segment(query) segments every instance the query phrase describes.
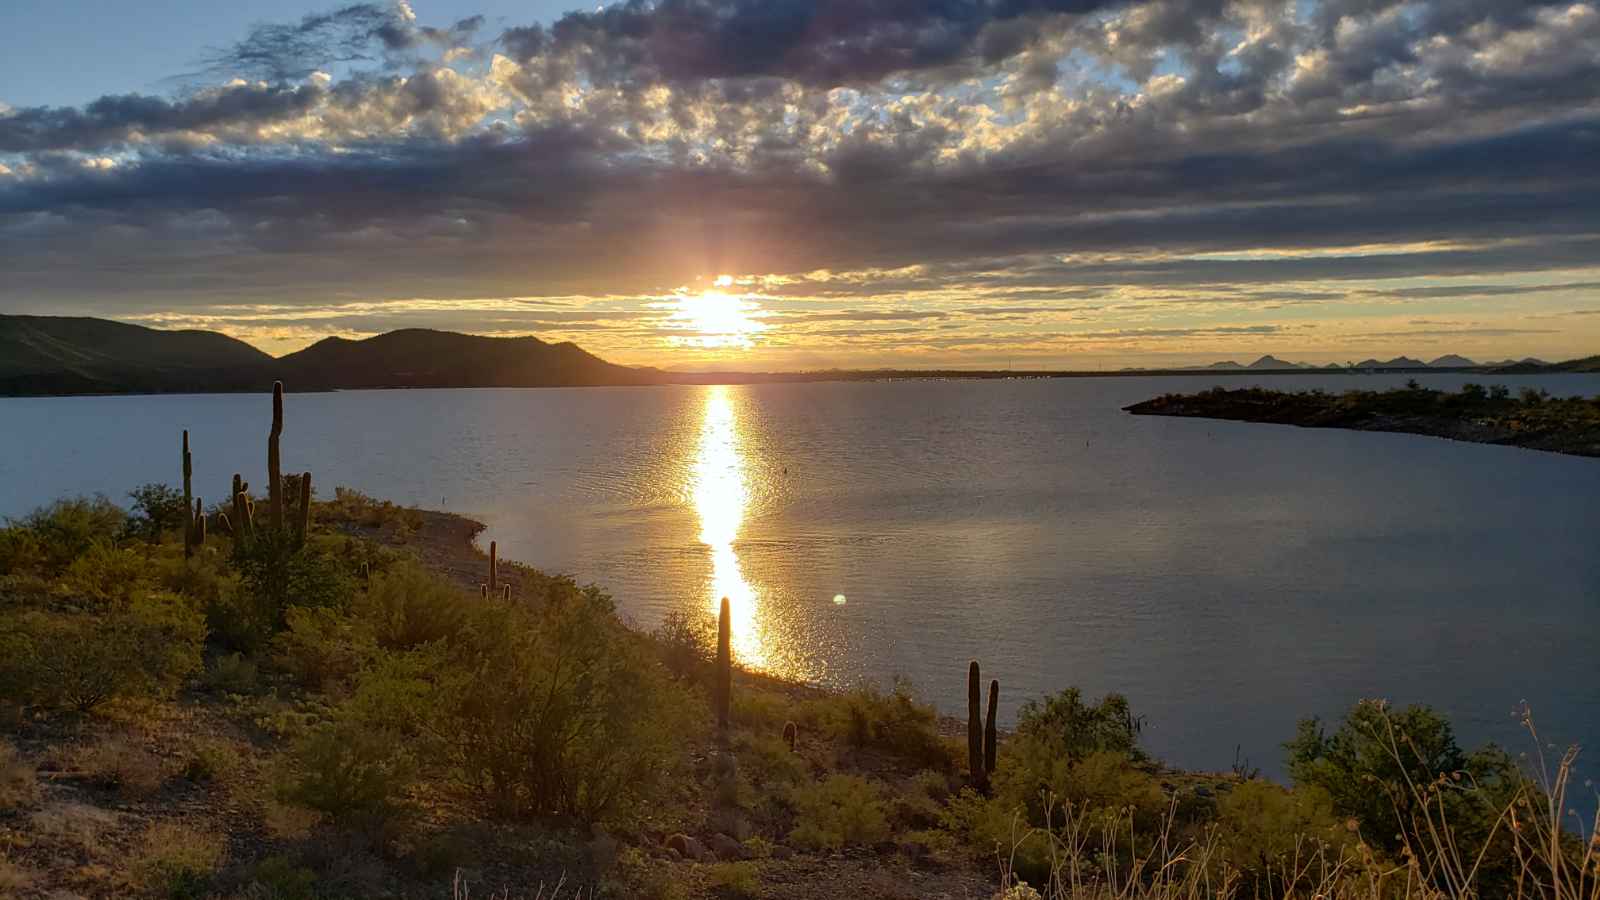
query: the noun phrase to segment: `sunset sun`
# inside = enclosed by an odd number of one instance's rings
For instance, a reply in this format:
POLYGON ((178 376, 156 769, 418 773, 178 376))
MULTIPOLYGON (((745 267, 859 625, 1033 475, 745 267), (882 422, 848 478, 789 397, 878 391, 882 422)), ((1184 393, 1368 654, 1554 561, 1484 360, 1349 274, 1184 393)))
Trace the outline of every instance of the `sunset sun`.
MULTIPOLYGON (((760 305, 750 298, 716 289, 694 293, 681 293, 673 298, 669 324, 688 333, 680 339, 686 343, 705 348, 750 348, 754 336, 767 329, 760 305)), ((719 278, 719 284, 727 283, 719 278)))

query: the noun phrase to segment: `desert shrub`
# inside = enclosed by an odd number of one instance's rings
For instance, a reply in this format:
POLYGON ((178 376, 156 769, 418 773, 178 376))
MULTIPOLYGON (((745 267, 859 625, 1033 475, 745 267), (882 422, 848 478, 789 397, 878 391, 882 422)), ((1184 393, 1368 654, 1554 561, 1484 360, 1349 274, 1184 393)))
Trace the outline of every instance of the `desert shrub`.
POLYGON ((295 743, 276 784, 277 799, 325 814, 332 822, 381 840, 388 837, 391 829, 407 815, 406 795, 416 776, 416 761, 396 735, 351 722, 337 722, 318 727, 295 743))
POLYGON ((259 670, 255 661, 239 653, 230 653, 216 656, 211 661, 202 678, 202 683, 207 690, 221 694, 254 694, 259 688, 259 670))
POLYGON ((837 849, 849 845, 869 845, 881 842, 889 837, 889 826, 880 788, 864 778, 836 773, 820 783, 809 784, 796 789, 792 795, 796 813, 796 825, 789 838, 801 846, 816 849, 837 849))
POLYGON ((127 526, 130 531, 152 542, 158 541, 164 532, 180 530, 188 520, 189 511, 180 491, 161 483, 146 483, 128 493, 132 503, 132 514, 127 521, 127 526))
POLYGON ((1109 694, 1094 705, 1085 704, 1078 688, 1072 687, 1038 701, 1029 700, 1022 705, 1018 714, 1017 735, 1037 740, 1056 755, 1075 759, 1102 750, 1123 754, 1135 760, 1144 759, 1137 742, 1143 719, 1133 714, 1125 698, 1118 694, 1109 694))
POLYGON ((482 795, 500 816, 570 815, 584 821, 627 817, 680 766, 682 740, 695 723, 689 698, 615 616, 609 596, 562 579, 560 590, 540 603, 471 602, 466 624, 453 639, 406 654, 390 654, 361 677, 354 703, 364 717, 396 724, 426 741, 462 783, 482 795))
POLYGON ((74 560, 98 542, 114 544, 122 533, 126 519, 125 512, 102 495, 91 498, 66 498, 34 511, 12 526, 27 532, 29 536, 30 554, 36 554, 35 565, 46 575, 59 575, 74 560))
POLYGON ((22 526, 13 525, 0 530, 0 575, 15 576, 39 573, 45 568, 48 559, 45 548, 34 532, 22 526))
POLYGON ((886 694, 868 685, 807 703, 805 716, 809 723, 834 737, 858 748, 873 748, 886 751, 922 767, 946 770, 952 767, 953 761, 946 744, 937 733, 937 714, 931 707, 919 703, 907 682, 897 680, 892 690, 886 694))
POLYGON ((370 631, 377 645, 383 649, 404 650, 453 636, 461 627, 466 618, 461 589, 408 559, 384 571, 372 574, 369 589, 354 599, 354 616, 370 631))
POLYGON ((0 619, 0 690, 28 705, 67 708, 85 712, 115 697, 165 696, 200 668, 205 629, 202 618, 183 597, 151 592, 120 607, 93 614, 57 614, 34 610, 0 619))
POLYGON ((173 900, 199 900, 210 895, 212 882, 225 857, 225 844, 221 835, 174 823, 157 823, 145 833, 142 845, 132 862, 131 869, 135 882, 146 890, 159 893, 173 900))
POLYGON ((244 617, 250 627, 241 632, 250 643, 237 649, 250 650, 263 644, 284 626, 285 611, 292 606, 311 608, 345 608, 353 592, 355 579, 341 565, 327 543, 313 539, 300 546, 287 531, 280 533, 265 529, 258 531, 255 538, 237 545, 232 563, 240 574, 241 588, 233 613, 244 617))
POLYGON ((335 498, 318 506, 331 520, 349 522, 373 528, 390 527, 401 537, 416 531, 422 524, 421 514, 416 510, 401 506, 387 500, 377 500, 357 490, 341 486, 335 488, 335 498))
POLYGON ((230 780, 242 765, 242 757, 232 745, 220 740, 204 740, 196 743, 185 762, 182 774, 188 780, 198 783, 230 780))
POLYGON ((1256 893, 1280 896, 1311 886, 1300 879, 1308 873, 1300 872, 1288 877, 1294 859, 1302 860, 1324 844, 1334 859, 1340 858, 1344 847, 1355 839, 1334 812, 1332 800, 1323 788, 1305 785, 1292 791, 1263 781, 1251 781, 1239 785, 1218 800, 1217 860, 1242 873, 1256 893))
POLYGON ((12 861, 4 852, 0 852, 0 896, 21 896, 24 890, 33 885, 35 881, 35 874, 29 869, 12 861))
POLYGON ((667 613, 652 634, 658 652, 662 661, 675 677, 682 679, 695 677, 705 670, 712 658, 715 641, 715 627, 709 617, 676 610, 667 613))
POLYGON ((315 871, 300 864, 290 857, 277 855, 263 858, 251 868, 249 878, 250 889, 246 896, 271 898, 271 900, 315 900, 317 877, 315 871))
POLYGON ((809 767, 804 759, 796 753, 790 751, 782 738, 771 734, 747 735, 737 737, 736 748, 741 770, 757 789, 782 788, 804 781, 809 777, 809 767))
POLYGON ((759 730, 780 730, 791 714, 791 706, 787 698, 780 694, 758 690, 736 690, 731 699, 730 717, 733 723, 748 728, 759 730))
POLYGON ((6 741, 0 739, 0 815, 17 811, 31 806, 38 800, 40 792, 35 767, 20 755, 14 746, 6 741))
POLYGON ((1520 871, 1505 818, 1509 807, 1520 798, 1543 795, 1525 779, 1510 756, 1492 744, 1468 753, 1457 744, 1449 721, 1429 707, 1416 705, 1393 711, 1381 701, 1363 701, 1355 705, 1331 734, 1314 718, 1300 721, 1295 738, 1286 743, 1288 769, 1296 788, 1313 785, 1327 792, 1338 815, 1356 819, 1362 839, 1392 854, 1431 854, 1459 861, 1486 860, 1477 874, 1483 887, 1496 893, 1510 891, 1520 871), (1438 846, 1440 830, 1449 827, 1449 846, 1438 846))
POLYGON ((721 862, 709 866, 707 872, 710 885, 725 896, 740 898, 749 898, 758 896, 760 888, 757 866, 750 862, 721 862))
POLYGON ((305 687, 312 690, 323 690, 352 678, 376 651, 366 633, 353 617, 335 609, 291 607, 285 614, 286 626, 274 641, 276 663, 305 687))
POLYGON ((66 755, 69 766, 87 777, 91 783, 102 789, 116 791, 126 798, 141 799, 151 797, 159 791, 166 779, 166 771, 160 759, 143 747, 122 736, 112 736, 70 749, 66 755))
POLYGON ((60 586, 71 600, 90 601, 94 604, 129 601, 132 597, 149 589, 153 584, 153 571, 143 554, 130 548, 120 548, 104 542, 95 542, 68 565, 60 580, 60 586))

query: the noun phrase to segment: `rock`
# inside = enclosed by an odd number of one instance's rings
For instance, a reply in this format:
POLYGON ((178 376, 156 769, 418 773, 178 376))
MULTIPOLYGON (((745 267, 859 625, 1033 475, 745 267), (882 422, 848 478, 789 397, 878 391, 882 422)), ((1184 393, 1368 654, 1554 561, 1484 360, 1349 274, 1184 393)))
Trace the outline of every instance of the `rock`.
POLYGON ((1207 798, 1211 797, 1213 793, 1211 789, 1203 785, 1199 785, 1194 787, 1194 792, 1198 797, 1207 798))
POLYGON ((718 833, 709 838, 709 845, 712 852, 718 857, 724 860, 736 860, 743 859, 746 855, 746 851, 743 845, 735 838, 726 834, 718 833))
POLYGON ((789 846, 778 844, 772 847, 771 854, 771 858, 778 860, 787 860, 793 857, 794 851, 789 846))
POLYGON ((669 850, 675 851, 686 858, 698 861, 704 861, 709 854, 704 845, 694 838, 679 833, 669 836, 666 840, 666 845, 669 850))

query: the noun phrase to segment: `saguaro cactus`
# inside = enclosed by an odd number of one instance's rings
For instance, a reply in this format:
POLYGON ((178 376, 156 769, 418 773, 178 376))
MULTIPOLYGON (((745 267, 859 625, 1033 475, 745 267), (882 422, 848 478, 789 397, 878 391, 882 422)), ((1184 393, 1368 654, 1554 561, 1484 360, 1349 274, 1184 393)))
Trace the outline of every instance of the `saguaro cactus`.
POLYGON ((183 525, 185 558, 191 557, 193 552, 194 521, 192 512, 193 502, 191 485, 192 471, 192 460, 189 443, 189 433, 186 428, 182 433, 182 445, 181 462, 185 511, 183 525))
POLYGON ((729 725, 731 697, 731 635, 730 600, 725 596, 721 601, 718 625, 718 639, 714 688, 714 698, 719 728, 725 728, 729 725))
POLYGON ((987 772, 985 765, 983 737, 981 683, 979 662, 974 659, 969 663, 968 684, 968 704, 969 708, 968 733, 969 773, 972 783, 981 791, 987 789, 987 772))
POLYGON ((500 596, 497 584, 497 542, 491 541, 489 552, 489 566, 487 586, 485 592, 485 596, 500 596))
POLYGON ((795 752, 796 748, 798 732, 798 725, 792 720, 785 723, 783 731, 783 739, 787 746, 790 752, 795 752))
POLYGON ((999 680, 992 680, 989 689, 988 705, 984 733, 984 768, 986 776, 992 775, 995 770, 997 761, 997 710, 999 694, 999 680))
POLYGON ((207 526, 203 508, 203 499, 196 497, 192 517, 193 524, 192 547, 197 548, 203 548, 207 534, 207 526))
POLYGON ((280 451, 280 440, 283 428, 283 383, 277 380, 273 387, 272 410, 272 422, 268 440, 268 480, 269 522, 274 533, 281 534, 284 527, 284 502, 282 486, 280 451))
POLYGON ((308 470, 300 477, 300 503, 296 528, 296 543, 302 546, 309 531, 312 493, 311 474, 308 470))

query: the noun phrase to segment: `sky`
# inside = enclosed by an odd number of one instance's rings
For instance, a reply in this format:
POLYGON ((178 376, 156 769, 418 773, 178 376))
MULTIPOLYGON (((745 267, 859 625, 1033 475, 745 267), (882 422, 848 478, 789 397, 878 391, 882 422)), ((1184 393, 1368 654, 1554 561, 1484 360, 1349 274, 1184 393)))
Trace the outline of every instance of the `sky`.
POLYGON ((1397 356, 1562 359, 1600 352, 1600 13, 1594 0, 662 0, 570 8, 565 3, 470 0, 357 3, 22 0, 0 6, 0 312, 104 316, 151 326, 218 329, 280 354, 329 336, 360 337, 409 326, 573 341, 614 361, 684 369, 798 370, 837 367, 1114 368, 1276 357, 1322 363, 1397 356))

